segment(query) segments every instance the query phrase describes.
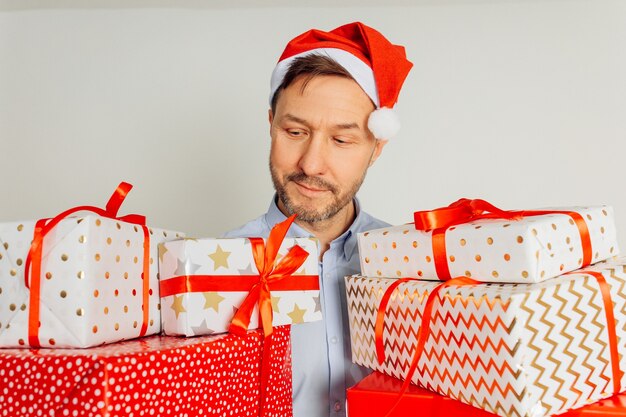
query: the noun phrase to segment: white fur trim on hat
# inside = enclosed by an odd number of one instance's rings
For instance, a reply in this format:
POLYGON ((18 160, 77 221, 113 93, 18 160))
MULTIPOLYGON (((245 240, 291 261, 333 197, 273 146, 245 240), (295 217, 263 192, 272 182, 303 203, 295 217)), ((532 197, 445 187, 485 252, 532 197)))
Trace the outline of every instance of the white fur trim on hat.
POLYGON ((276 91, 279 87, 290 65, 296 58, 314 54, 320 55, 324 55, 331 58, 344 67, 352 76, 374 103, 376 107, 379 107, 379 97, 372 69, 363 61, 347 51, 335 48, 317 48, 297 54, 278 62, 271 76, 270 91, 270 103, 276 91))
POLYGON ((401 127, 399 118, 396 112, 392 109, 385 107, 373 111, 368 118, 368 127, 376 139, 387 140, 391 139, 397 135, 401 127))

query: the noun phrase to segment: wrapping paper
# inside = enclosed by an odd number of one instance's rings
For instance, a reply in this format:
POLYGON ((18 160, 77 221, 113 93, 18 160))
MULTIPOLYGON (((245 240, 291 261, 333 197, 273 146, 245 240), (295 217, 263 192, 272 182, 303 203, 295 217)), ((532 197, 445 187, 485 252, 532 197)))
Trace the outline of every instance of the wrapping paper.
MULTIPOLYGON (((160 336, 154 336, 86 350, 72 349, 0 349, 0 415, 22 417, 42 415, 94 417, 163 416, 246 416, 259 415, 259 370, 263 340, 262 333, 254 331, 243 337, 228 335, 207 336, 189 339, 160 336)), ((292 394, 289 326, 274 328, 270 372, 271 384, 266 392, 262 416, 290 417, 292 413, 292 394)))
MULTIPOLYGON (((449 227, 445 232, 445 250, 444 263, 448 267, 450 277, 467 276, 485 282, 531 283, 545 280, 579 268, 583 266, 583 245, 577 223, 569 216, 562 213, 527 217, 519 220, 483 219, 449 227)), ((433 230, 417 231, 412 223, 374 230, 359 234, 358 239, 362 275, 372 277, 412 277, 429 280, 446 279, 436 267, 437 251, 433 250, 433 230)), ((555 209, 579 213, 587 226, 591 243, 590 262, 594 263, 617 255, 619 251, 612 208, 607 206, 555 209)))
MULTIPOLYGON (((423 387, 501 416, 538 417, 561 413, 609 397, 625 388, 626 355, 618 353, 626 351, 626 259, 621 258, 537 284, 480 284, 444 288, 435 299, 430 331, 411 382, 423 387), (612 309, 606 311, 599 282, 593 273, 597 273, 609 285, 612 309), (609 327, 609 312, 613 315, 614 326, 609 327), (616 338, 613 353, 610 342, 612 335, 616 338)), ((391 296, 384 322, 383 338, 386 360, 381 366, 377 360, 374 330, 378 306, 383 292, 397 280, 354 276, 346 278, 353 362, 398 378, 404 378, 411 362, 427 296, 439 283, 418 280, 402 283, 391 296)))
MULTIPOLYGON (((63 219, 44 239, 40 284, 39 340, 42 347, 88 347, 138 337, 143 323, 143 285, 144 233, 142 226, 95 215, 63 219)), ((29 343, 28 331, 32 292, 26 286, 24 275, 26 259, 33 237, 36 221, 0 223, 0 347, 27 347, 29 343)), ((150 227, 149 292, 149 319, 146 335, 158 333, 161 329, 157 271, 157 244, 169 239, 181 237, 179 233, 150 227)))
MULTIPOLYGON (((162 294, 169 294, 167 288, 177 280, 181 289, 170 295, 162 296, 162 312, 163 327, 166 334, 190 336, 226 332, 235 313, 248 294, 249 287, 242 288, 237 279, 244 276, 258 281, 259 272, 254 260, 250 240, 246 238, 234 239, 187 239, 168 242, 161 245, 159 259, 162 294), (193 284, 203 285, 217 278, 225 282, 228 289, 202 291, 193 289, 193 284), (232 289, 228 286, 232 282, 232 289)), ((309 282, 314 282, 316 289, 302 290, 271 290, 271 301, 273 313, 272 325, 294 324, 322 320, 319 289, 317 240, 308 238, 285 238, 280 247, 277 258, 277 263, 287 254, 289 249, 295 245, 302 247, 309 255, 299 269, 292 276, 282 280, 283 285, 291 283, 297 287, 299 282, 307 278, 309 282)), ((254 307, 251 317, 249 329, 259 328, 258 307, 254 307)))
MULTIPOLYGON (((364 416, 379 417, 385 416, 396 400, 401 390, 402 381, 398 379, 376 372, 374 372, 352 387, 347 390, 348 417, 360 417, 364 416)), ((485 417, 492 417, 496 415, 424 389, 411 385, 396 408, 388 417, 438 417, 442 416, 485 417)), ((626 415, 626 394, 620 394, 560 415, 564 417, 614 417, 626 415)))

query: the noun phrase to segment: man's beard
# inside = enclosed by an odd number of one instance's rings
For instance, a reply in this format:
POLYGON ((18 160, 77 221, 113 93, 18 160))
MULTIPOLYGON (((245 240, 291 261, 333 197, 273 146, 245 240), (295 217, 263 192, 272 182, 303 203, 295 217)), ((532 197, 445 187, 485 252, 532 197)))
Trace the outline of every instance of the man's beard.
POLYGON ((297 220, 310 224, 330 219, 342 210, 346 205, 351 203, 362 183, 365 177, 367 170, 364 171, 360 178, 351 185, 346 192, 342 193, 338 187, 318 177, 308 176, 302 172, 295 172, 284 176, 281 183, 270 160, 270 171, 274 187, 279 199, 287 210, 287 215, 297 214, 297 220), (297 182, 303 185, 330 191, 333 197, 331 202, 324 207, 309 209, 295 203, 289 196, 285 188, 289 182, 297 182))

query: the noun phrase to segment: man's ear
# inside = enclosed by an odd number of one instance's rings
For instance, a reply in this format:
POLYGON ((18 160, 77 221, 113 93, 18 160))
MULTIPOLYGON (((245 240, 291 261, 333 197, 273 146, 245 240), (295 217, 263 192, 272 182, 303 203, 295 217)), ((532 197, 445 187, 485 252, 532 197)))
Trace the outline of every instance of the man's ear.
POLYGON ((376 143, 369 163, 370 168, 378 158, 382 152, 383 148, 388 142, 388 140, 376 139, 376 143))

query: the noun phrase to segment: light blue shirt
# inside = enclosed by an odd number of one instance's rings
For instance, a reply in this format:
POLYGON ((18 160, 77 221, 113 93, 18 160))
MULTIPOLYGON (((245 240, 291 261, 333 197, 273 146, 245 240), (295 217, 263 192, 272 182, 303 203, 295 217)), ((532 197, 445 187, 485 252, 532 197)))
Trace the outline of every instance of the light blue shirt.
MULTIPOLYGON (((356 233, 388 226, 385 222, 376 219, 361 210, 359 202, 355 199, 356 218, 348 230, 330 243, 330 248, 325 252, 319 265, 321 301, 323 321, 300 324, 291 327, 292 344, 294 417, 344 417, 346 413, 345 408, 346 390, 372 371, 352 363, 344 276, 360 273, 360 267, 356 233)), ((267 213, 237 229, 226 233, 224 237, 267 237, 271 229, 275 224, 285 220, 286 216, 277 208, 275 195, 267 213)), ((288 237, 312 237, 310 233, 294 223, 287 234, 288 237)))

